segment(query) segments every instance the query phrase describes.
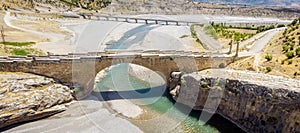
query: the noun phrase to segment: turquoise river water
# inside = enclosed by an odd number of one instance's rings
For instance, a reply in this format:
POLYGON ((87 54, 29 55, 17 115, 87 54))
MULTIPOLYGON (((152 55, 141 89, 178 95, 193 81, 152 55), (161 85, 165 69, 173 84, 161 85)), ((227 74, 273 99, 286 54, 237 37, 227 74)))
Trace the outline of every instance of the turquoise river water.
POLYGON ((219 115, 214 115, 208 122, 204 122, 198 119, 201 113, 207 113, 205 112, 191 110, 183 105, 177 104, 171 97, 168 93, 168 89, 163 85, 152 86, 156 83, 149 83, 128 74, 127 70, 127 64, 123 65, 119 65, 114 67, 109 70, 108 75, 103 78, 97 85, 94 91, 98 94, 100 94, 104 101, 119 100, 128 100, 130 101, 144 110, 142 115, 137 118, 128 118, 121 115, 119 116, 126 119, 134 124, 138 127, 145 132, 173 132, 200 133, 235 132, 244 132, 235 125, 229 121, 223 118, 219 115), (150 90, 155 88, 157 91, 150 90), (107 91, 112 90, 114 91, 107 91))

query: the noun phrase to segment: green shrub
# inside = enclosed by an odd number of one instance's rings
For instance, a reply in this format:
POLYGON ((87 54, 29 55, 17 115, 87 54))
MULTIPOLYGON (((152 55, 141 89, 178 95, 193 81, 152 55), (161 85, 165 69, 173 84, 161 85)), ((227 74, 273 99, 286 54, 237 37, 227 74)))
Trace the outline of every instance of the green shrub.
POLYGON ((14 49, 10 52, 14 55, 16 55, 25 56, 29 54, 30 53, 24 50, 18 49, 14 49))
POLYGON ((267 61, 271 61, 272 59, 272 55, 267 54, 265 57, 266 60, 267 58, 267 61))
POLYGON ((295 26, 293 25, 297 24, 298 20, 296 19, 294 19, 291 24, 291 25, 295 26))
POLYGON ((276 28, 285 27, 285 25, 284 24, 280 24, 276 26, 278 27, 276 28))
POLYGON ((272 68, 268 66, 269 67, 266 67, 267 72, 271 72, 272 70, 272 68))
POLYGON ((299 46, 296 50, 296 54, 299 58, 300 56, 300 48, 299 46))
POLYGON ((293 63, 293 60, 288 60, 288 63, 289 65, 293 63))
POLYGON ((286 52, 290 51, 289 50, 289 47, 286 45, 283 46, 283 51, 286 52))
POLYGON ((294 53, 290 51, 291 52, 286 52, 285 54, 288 58, 289 59, 293 58, 294 57, 294 53))
POLYGON ((197 36, 195 29, 195 25, 191 25, 190 28, 191 34, 193 38, 196 38, 197 36))

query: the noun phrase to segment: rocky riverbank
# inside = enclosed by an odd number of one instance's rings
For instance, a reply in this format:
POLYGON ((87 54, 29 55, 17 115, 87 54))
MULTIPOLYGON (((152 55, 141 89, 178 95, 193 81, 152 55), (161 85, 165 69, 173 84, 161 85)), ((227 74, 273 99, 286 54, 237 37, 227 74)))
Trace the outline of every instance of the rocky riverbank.
POLYGON ((299 80, 295 80, 286 78, 259 73, 223 69, 221 70, 207 70, 188 74, 174 73, 172 74, 171 87, 171 91, 170 92, 176 101, 190 106, 197 110, 205 110, 218 113, 231 120, 248 132, 300 132, 300 84, 299 80))
POLYGON ((0 72, 0 129, 7 126, 18 123, 33 120, 38 119, 52 115, 63 111, 67 109, 67 104, 73 100, 72 91, 68 87, 57 83, 52 79, 44 77, 31 74, 21 73, 14 73, 0 72))

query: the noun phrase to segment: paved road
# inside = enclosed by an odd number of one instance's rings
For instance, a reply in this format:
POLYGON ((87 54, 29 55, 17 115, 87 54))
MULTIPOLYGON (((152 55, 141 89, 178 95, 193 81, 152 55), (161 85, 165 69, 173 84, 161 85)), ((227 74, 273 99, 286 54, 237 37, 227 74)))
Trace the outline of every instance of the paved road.
POLYGON ((275 29, 269 31, 271 32, 269 32, 263 37, 254 42, 252 46, 249 51, 249 52, 256 53, 261 52, 263 49, 272 39, 277 33, 285 29, 286 28, 279 28, 275 29))
MULTIPOLYGON (((264 32, 262 32, 245 41, 241 42, 239 47, 241 48, 250 43, 252 42, 254 43, 250 46, 250 50, 246 52, 240 52, 239 56, 249 56, 253 55, 262 51, 263 49, 271 40, 277 33, 285 29, 285 27, 281 28, 272 29, 264 32)), ((229 48, 224 48, 226 49, 216 50, 216 52, 223 53, 227 53, 229 50, 229 48)), ((233 45, 233 49, 237 48, 236 47, 236 45, 233 45)))
POLYGON ((249 51, 245 52, 242 52, 238 55, 243 56, 252 56, 258 54, 263 51, 264 47, 269 43, 276 34, 285 29, 285 27, 281 28, 280 28, 269 30, 269 31, 266 35, 262 37, 253 43, 250 48, 249 51))
MULTIPOLYGON (((243 47, 248 44, 252 42, 256 42, 257 41, 267 34, 271 32, 273 32, 277 30, 278 29, 274 29, 266 31, 265 31, 257 34, 251 38, 246 40, 242 42, 241 42, 239 47, 243 47)), ((227 53, 229 50, 229 48, 225 48, 225 49, 218 50, 217 52, 223 53, 227 53)), ((233 47, 233 49, 236 48, 236 44, 234 44, 233 47)))

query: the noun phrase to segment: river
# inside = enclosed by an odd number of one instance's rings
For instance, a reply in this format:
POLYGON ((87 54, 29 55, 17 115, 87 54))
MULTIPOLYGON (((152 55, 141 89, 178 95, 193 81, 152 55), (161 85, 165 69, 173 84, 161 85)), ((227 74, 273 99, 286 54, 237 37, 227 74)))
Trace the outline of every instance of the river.
POLYGON ((229 132, 242 132, 242 130, 227 120, 218 115, 213 115, 213 117, 206 123, 198 119, 201 113, 205 113, 207 112, 195 111, 185 106, 177 103, 170 96, 166 87, 162 82, 158 83, 152 82, 156 79, 146 79, 151 82, 146 82, 145 79, 140 79, 137 77, 131 75, 133 74, 128 73, 128 64, 121 64, 110 68, 106 76, 101 80, 97 84, 94 91, 94 95, 98 95, 99 99, 108 103, 106 108, 114 113, 119 114, 118 117, 126 119, 138 127, 145 132, 168 132, 177 133, 181 132, 190 133, 206 133, 229 132), (144 111, 138 117, 132 118, 121 114, 116 111, 111 107, 114 100, 125 100, 130 102, 142 109, 144 111))

